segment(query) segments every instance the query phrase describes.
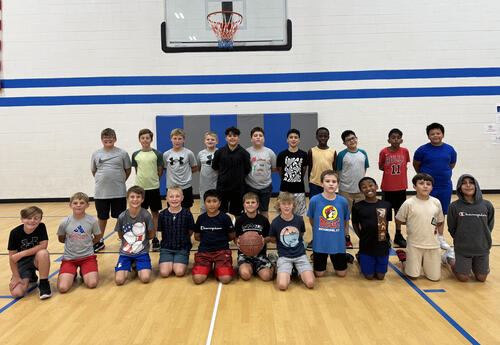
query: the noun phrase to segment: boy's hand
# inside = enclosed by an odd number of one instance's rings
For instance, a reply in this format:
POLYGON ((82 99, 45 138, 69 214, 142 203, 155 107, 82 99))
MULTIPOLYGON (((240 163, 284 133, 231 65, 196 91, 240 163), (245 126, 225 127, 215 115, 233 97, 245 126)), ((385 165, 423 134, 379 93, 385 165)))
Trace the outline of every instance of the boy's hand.
POLYGON ((9 284, 9 288, 12 290, 19 284, 23 281, 22 280, 21 277, 12 277, 12 279, 9 284))
POLYGON ((239 250, 240 248, 240 242, 239 237, 237 237, 235 243, 236 241, 236 245, 239 250))

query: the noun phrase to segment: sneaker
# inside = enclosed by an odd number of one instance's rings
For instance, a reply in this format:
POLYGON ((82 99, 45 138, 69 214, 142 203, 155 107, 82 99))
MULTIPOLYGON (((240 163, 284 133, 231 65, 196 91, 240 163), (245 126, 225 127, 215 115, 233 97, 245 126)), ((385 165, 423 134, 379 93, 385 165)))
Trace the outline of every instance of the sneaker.
POLYGON ((295 278, 298 277, 298 272, 296 268, 294 267, 293 266, 291 273, 291 278, 295 278))
POLYGON ((38 277, 35 271, 33 271, 31 277, 29 279, 29 283, 36 283, 38 281, 38 277))
POLYGON ((403 262, 406 261, 406 252, 404 250, 398 249, 400 250, 396 250, 396 253, 398 257, 399 261, 403 262))
POLYGON ((134 260, 131 265, 131 270, 137 272, 137 268, 136 261, 134 260))
POLYGON ((446 251, 442 253, 441 256, 441 261, 443 265, 447 265, 448 263, 448 256, 446 251))
POLYGON ((353 249, 353 245, 350 238, 350 235, 346 235, 345 238, 345 243, 346 249, 353 249))
POLYGON ((447 242, 446 241, 444 237, 445 236, 439 235, 438 238, 440 245, 441 249, 447 250, 451 249, 451 248, 447 242))
POLYGON ((40 281, 39 288, 40 299, 43 300, 51 297, 52 294, 51 293, 50 283, 47 281, 40 281))
POLYGON ((99 241, 95 243, 94 243, 93 247, 94 249, 94 253, 96 253, 101 250, 105 248, 104 242, 105 241, 101 240, 99 241))
POLYGON ((401 233, 397 233, 394 238, 394 243, 400 247, 401 248, 406 248, 407 244, 407 243, 402 234, 401 233))
POLYGON ((276 265, 278 258, 276 254, 274 253, 269 253, 267 256, 268 260, 271 262, 272 266, 276 266, 276 265))
POLYGON ((154 252, 158 252, 160 249, 160 243, 158 239, 156 238, 155 237, 152 241, 152 251, 154 252))
POLYGON ((312 252, 313 248, 313 241, 311 240, 307 245, 306 250, 311 250, 312 252))
POLYGON ((347 252, 346 255, 347 262, 350 264, 353 264, 354 262, 354 256, 351 254, 347 252))
POLYGON ((359 260, 360 256, 359 250, 355 255, 355 257, 358 263, 360 263, 360 258, 359 260))
POLYGON ((454 260, 455 258, 455 254, 454 250, 450 248, 451 249, 449 249, 446 251, 448 258, 454 260))

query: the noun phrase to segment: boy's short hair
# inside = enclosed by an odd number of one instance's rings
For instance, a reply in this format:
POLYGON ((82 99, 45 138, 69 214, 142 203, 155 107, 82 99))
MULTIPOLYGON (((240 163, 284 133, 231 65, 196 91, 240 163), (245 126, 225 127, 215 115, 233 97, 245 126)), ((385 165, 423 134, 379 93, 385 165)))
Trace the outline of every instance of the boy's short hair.
POLYGON ((430 131, 434 129, 440 129, 443 134, 445 133, 444 126, 438 123, 432 123, 426 127, 426 132, 428 136, 430 132, 430 131))
POLYGON ((292 212, 294 212, 296 207, 296 202, 295 198, 292 193, 286 192, 280 192, 274 204, 274 206, 275 210, 280 211, 280 203, 293 203, 293 208, 292 212))
POLYGON ((185 132, 184 130, 179 128, 176 128, 172 130, 170 134, 170 138, 172 138, 174 136, 182 136, 185 140, 185 132))
POLYGON ((258 126, 253 128, 252 129, 250 133, 251 138, 255 132, 261 132, 265 137, 265 134, 264 129, 258 126))
POLYGON ((412 179, 413 186, 414 185, 416 185, 417 181, 422 180, 426 181, 430 181, 433 186, 434 184, 434 180, 432 176, 426 173, 417 173, 412 179))
POLYGON ((149 129, 141 129, 139 132, 138 137, 140 138, 142 135, 149 134, 152 141, 153 137, 153 132, 149 129))
POLYGON ((43 213, 42 209, 36 206, 31 206, 26 208, 25 208, 20 211, 20 216, 25 219, 29 218, 37 214, 38 214, 43 217, 43 213))
POLYGON ((208 137, 206 136, 211 136, 215 137, 215 138, 218 142, 218 136, 216 132, 211 131, 207 131, 204 135, 204 138, 208 137))
POLYGON ((215 189, 209 189, 211 190, 207 190, 204 194, 203 199, 204 203, 208 197, 215 197, 220 201, 221 201, 221 197, 219 192, 215 189))
POLYGON ((403 134, 401 130, 397 128, 394 128, 390 130, 388 134, 388 138, 390 138, 392 134, 397 134, 401 136, 402 138, 403 134))
POLYGON ((173 185, 167 189, 167 196, 169 192, 177 191, 180 192, 181 195, 183 195, 183 191, 181 187, 177 185, 173 185))
POLYGON ((105 137, 110 137, 116 139, 116 133, 113 129, 109 128, 105 128, 105 129, 101 131, 101 139, 105 137))
POLYGON ((259 198, 257 194, 252 192, 247 192, 249 193, 244 194, 242 199, 244 203, 247 200, 252 199, 257 201, 258 204, 259 202, 259 198))
POLYGON ((139 186, 135 185, 131 187, 127 190, 127 194, 126 197, 128 198, 130 194, 134 193, 137 194, 141 195, 144 200, 145 194, 145 189, 139 186))
POLYGON ((328 135, 330 134, 328 128, 324 127, 319 127, 316 131, 316 135, 318 135, 319 131, 324 130, 328 133, 328 135))
POLYGON ((338 174, 333 170, 332 169, 328 169, 328 170, 323 171, 320 176, 320 180, 322 184, 323 183, 324 177, 328 175, 334 175, 336 178, 338 183, 339 179, 338 174))
POLYGON ((352 135, 356 136, 355 132, 351 130, 346 130, 342 132, 341 137, 342 141, 345 142, 345 138, 349 136, 350 135, 352 135))
POLYGON ((375 185, 379 186, 378 185, 375 179, 371 177, 366 176, 362 178, 361 178, 358 183, 358 188, 361 188, 361 184, 365 181, 372 181, 375 185))
POLYGON ((82 192, 78 192, 74 194, 70 197, 70 203, 71 203, 75 200, 83 200, 87 203, 89 203, 89 199, 88 195, 82 192))
POLYGON ((297 129, 293 128, 289 130, 288 130, 287 134, 287 138, 288 138, 290 134, 297 134, 300 139, 300 131, 297 129))
POLYGON ((241 133, 239 129, 233 126, 230 127, 225 130, 225 135, 227 136, 232 133, 233 135, 240 136, 241 133))

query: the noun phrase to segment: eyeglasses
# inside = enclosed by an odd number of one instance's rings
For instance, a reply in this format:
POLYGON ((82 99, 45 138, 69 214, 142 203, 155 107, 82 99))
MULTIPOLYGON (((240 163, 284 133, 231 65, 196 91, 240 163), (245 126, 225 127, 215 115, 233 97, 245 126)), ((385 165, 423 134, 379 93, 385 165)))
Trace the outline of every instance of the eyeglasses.
POLYGON ((347 138, 346 138, 344 142, 353 142, 357 140, 357 137, 353 136, 355 137, 347 138))

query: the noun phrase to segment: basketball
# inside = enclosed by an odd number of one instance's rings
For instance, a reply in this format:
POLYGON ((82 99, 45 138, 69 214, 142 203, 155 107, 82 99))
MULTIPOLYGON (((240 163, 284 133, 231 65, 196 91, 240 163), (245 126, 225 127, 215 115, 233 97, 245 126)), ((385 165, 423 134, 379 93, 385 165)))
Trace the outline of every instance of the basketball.
POLYGON ((262 250, 264 246, 263 239, 261 235, 254 231, 248 231, 239 237, 239 248, 244 255, 251 256, 256 256, 262 250))

